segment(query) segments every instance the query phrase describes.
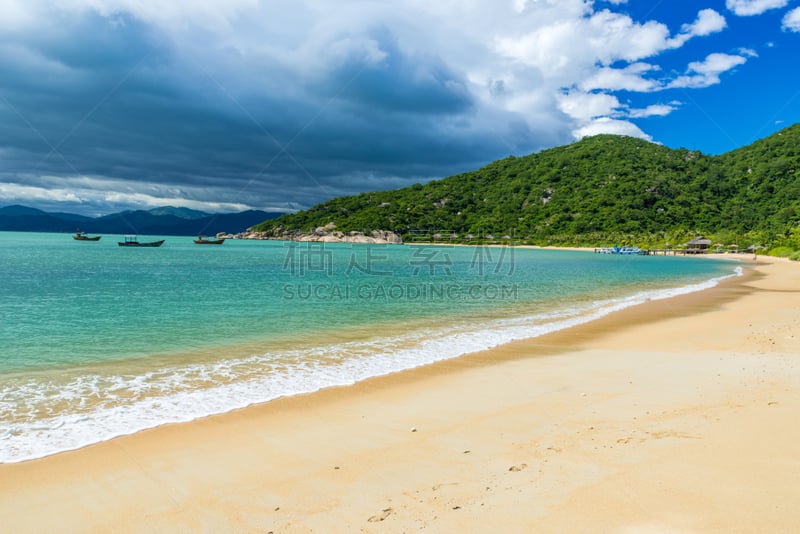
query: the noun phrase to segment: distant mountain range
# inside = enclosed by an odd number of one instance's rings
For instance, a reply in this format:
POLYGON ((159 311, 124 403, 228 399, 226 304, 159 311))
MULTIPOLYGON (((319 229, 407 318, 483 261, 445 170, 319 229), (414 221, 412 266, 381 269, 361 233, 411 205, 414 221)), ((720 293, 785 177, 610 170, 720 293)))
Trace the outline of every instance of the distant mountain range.
POLYGON ((34 208, 18 205, 0 207, 0 231, 67 232, 75 232, 78 228, 82 231, 93 234, 183 235, 213 235, 220 232, 237 233, 264 221, 282 215, 256 210, 250 210, 238 213, 227 213, 213 214, 186 208, 162 207, 146 210, 135 210, 121 212, 94 218, 75 214, 55 212, 47 212, 34 208))

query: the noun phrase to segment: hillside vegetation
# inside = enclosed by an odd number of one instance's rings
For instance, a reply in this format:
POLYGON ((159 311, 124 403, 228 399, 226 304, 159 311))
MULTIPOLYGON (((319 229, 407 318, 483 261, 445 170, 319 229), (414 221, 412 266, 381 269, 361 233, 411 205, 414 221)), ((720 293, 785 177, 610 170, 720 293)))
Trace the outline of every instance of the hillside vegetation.
POLYGON ((755 143, 720 156, 710 156, 684 149, 674 149, 624 136, 600 135, 524 157, 511 157, 491 163, 479 170, 398 190, 368 193, 332 199, 306 210, 261 223, 254 230, 278 234, 284 232, 307 232, 333 222, 340 231, 392 230, 410 241, 419 236, 460 241, 511 239, 534 244, 588 245, 629 244, 652 246, 675 245, 703 233, 718 242, 743 247, 754 244, 800 250, 800 125, 794 125, 755 143))

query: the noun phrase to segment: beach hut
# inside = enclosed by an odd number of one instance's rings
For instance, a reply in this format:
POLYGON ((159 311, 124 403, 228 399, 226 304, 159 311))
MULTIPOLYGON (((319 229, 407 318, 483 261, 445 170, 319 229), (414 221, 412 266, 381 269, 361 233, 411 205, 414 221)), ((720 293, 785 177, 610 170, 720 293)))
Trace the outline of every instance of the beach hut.
POLYGON ((688 242, 686 252, 692 254, 702 254, 707 252, 711 244, 711 240, 703 236, 700 236, 688 242))

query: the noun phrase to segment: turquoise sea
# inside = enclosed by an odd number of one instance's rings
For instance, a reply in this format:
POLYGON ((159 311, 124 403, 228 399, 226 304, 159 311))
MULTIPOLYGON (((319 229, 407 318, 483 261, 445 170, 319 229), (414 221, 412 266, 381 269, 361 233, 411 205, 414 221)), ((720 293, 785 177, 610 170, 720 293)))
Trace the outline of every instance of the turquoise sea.
POLYGON ((644 301, 704 289, 737 272, 736 262, 692 258, 620 256, 536 249, 402 245, 362 245, 230 240, 219 246, 196 246, 190 237, 167 237, 162 248, 118 248, 119 236, 106 235, 98 242, 76 242, 68 234, 0 233, 0 462, 14 462, 72 449, 166 423, 185 421, 285 396, 304 393, 415 367, 578 324, 644 301))

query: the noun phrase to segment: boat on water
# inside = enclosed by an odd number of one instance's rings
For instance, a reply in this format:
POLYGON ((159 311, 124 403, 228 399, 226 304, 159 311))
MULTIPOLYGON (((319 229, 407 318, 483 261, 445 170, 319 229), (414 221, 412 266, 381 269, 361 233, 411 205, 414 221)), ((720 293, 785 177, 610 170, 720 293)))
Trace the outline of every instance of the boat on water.
POLYGON ((74 240, 81 241, 95 241, 95 242, 100 240, 102 236, 90 236, 83 232, 78 230, 73 237, 74 240))
POLYGON ((599 249, 598 252, 607 254, 630 255, 643 255, 646 253, 637 247, 633 246, 612 246, 614 247, 599 249))
POLYGON ((118 243, 119 246, 128 247, 159 247, 163 244, 165 240, 160 240, 149 242, 139 242, 136 236, 125 236, 123 241, 118 243))
POLYGON ((207 239, 202 236, 198 236, 198 238, 194 240, 194 244, 209 245, 219 245, 224 244, 225 238, 213 239, 207 239))

